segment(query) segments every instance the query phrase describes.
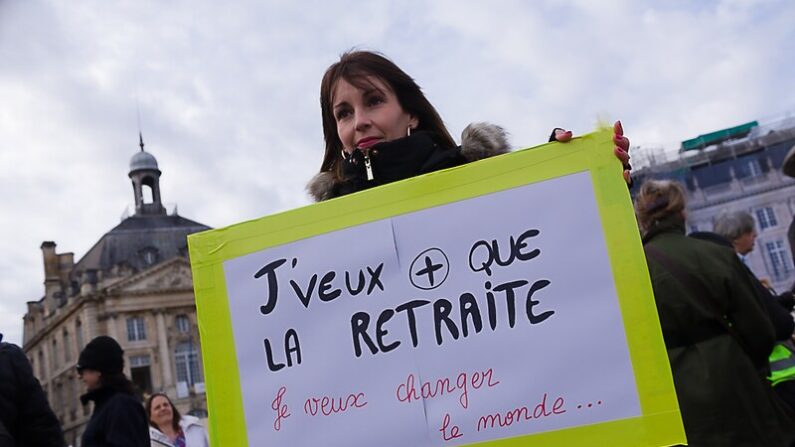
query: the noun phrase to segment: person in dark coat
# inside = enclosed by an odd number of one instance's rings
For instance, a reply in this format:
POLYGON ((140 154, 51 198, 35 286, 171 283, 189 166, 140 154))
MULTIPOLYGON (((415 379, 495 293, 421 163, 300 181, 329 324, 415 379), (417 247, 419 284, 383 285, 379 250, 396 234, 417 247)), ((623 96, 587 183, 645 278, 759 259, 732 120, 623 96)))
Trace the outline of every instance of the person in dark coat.
POLYGON ((774 330, 761 303, 756 299, 753 285, 743 265, 732 249, 685 236, 685 195, 681 184, 669 181, 647 181, 640 189, 636 204, 651 279, 665 344, 667 349, 688 443, 692 446, 744 446, 787 447, 795 440, 795 423, 787 407, 774 393, 766 379, 764 371, 774 344, 774 330))
MULTIPOLYGON (((795 146, 793 146, 786 155, 782 163, 782 173, 789 177, 795 178, 795 146)), ((795 215, 793 218, 788 228, 788 241, 790 246, 790 250, 793 257, 793 262, 795 262, 795 215)))
MULTIPOLYGON (((343 54, 338 62, 328 68, 321 82, 321 109, 325 146, 325 152, 320 171, 307 185, 307 190, 315 201, 326 200, 374 187, 504 153, 510 150, 506 133, 501 127, 484 123, 471 124, 462 132, 462 146, 457 146, 438 113, 412 78, 391 61, 379 54, 366 51, 354 51, 343 54)), ((623 129, 618 121, 614 127, 615 155, 625 166, 624 178, 629 185, 629 140, 623 136, 623 129)), ((572 138, 571 132, 555 128, 550 139, 564 142, 572 138)))
POLYGON ((81 379, 89 391, 80 398, 84 405, 90 401, 94 401, 94 410, 82 437, 82 447, 148 447, 150 443, 147 418, 141 402, 135 397, 133 384, 123 375, 123 350, 113 337, 99 336, 90 341, 81 352, 78 360, 77 369, 81 379))
MULTIPOLYGON (((776 341, 781 342, 784 349, 790 350, 795 323, 791 314, 793 307, 793 293, 788 291, 778 294, 761 282, 744 262, 742 262, 750 276, 758 297, 764 305, 775 331, 776 341)), ((757 234, 755 228, 755 222, 753 216, 743 210, 729 213, 723 213, 716 218, 714 226, 715 234, 710 240, 733 249, 742 260, 753 250, 757 234)), ((789 405, 791 409, 795 410, 795 380, 791 380, 791 375, 786 375, 789 380, 777 379, 773 386, 774 391, 789 405)), ((782 362, 774 362, 771 357, 771 368, 776 369, 776 365, 782 362)), ((703 237, 701 233, 689 235, 693 237, 703 237)), ((779 377, 785 374, 778 372, 779 377)))
POLYGON ((6 428, 1 419, 0 422, 0 447, 15 447, 15 441, 11 435, 6 428))
POLYGON ((35 377, 29 361, 21 348, 13 344, 2 342, 2 334, 0 334, 0 446, 26 446, 61 447, 65 445, 63 434, 58 420, 50 406, 39 382, 35 377))
POLYGON ((745 257, 754 249, 757 236, 754 217, 746 211, 736 211, 719 215, 715 220, 714 231, 724 238, 723 244, 728 243, 742 260, 747 272, 751 275, 760 294, 765 297, 765 302, 769 309, 769 313, 776 329, 776 340, 788 340, 792 337, 795 324, 788 325, 792 317, 790 313, 795 305, 795 299, 791 290, 788 290, 778 293, 758 279, 745 262, 745 257))
MULTIPOLYGON (((788 291, 780 295, 775 295, 766 287, 759 280, 747 266, 743 264, 753 283, 756 295, 766 310, 774 329, 775 340, 779 341, 790 340, 795 330, 795 321, 790 313, 792 310, 792 292, 788 291)), ((731 249, 735 249, 730 240, 718 233, 703 231, 690 233, 688 237, 709 241, 731 249)))

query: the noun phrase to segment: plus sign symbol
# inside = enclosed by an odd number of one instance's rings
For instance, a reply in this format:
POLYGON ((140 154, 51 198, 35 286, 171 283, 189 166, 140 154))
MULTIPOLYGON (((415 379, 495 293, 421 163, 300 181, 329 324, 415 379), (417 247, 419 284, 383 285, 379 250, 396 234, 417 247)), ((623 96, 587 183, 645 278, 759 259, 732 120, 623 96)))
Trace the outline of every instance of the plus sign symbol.
POLYGON ((445 253, 441 250, 437 248, 430 248, 419 254, 413 261, 410 267, 409 274, 411 284, 417 288, 423 290, 432 290, 442 285, 448 277, 449 271, 449 261, 445 253))

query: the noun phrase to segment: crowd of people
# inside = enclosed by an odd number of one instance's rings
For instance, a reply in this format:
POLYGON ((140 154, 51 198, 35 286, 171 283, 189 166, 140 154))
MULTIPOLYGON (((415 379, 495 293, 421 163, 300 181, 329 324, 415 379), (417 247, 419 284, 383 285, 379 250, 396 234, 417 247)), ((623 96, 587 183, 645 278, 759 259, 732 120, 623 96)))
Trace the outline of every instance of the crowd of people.
MULTIPOLYGON (((715 224, 715 232, 685 236, 686 198, 682 185, 669 181, 649 181, 641 186, 636 206, 663 335, 668 352, 688 443, 693 446, 795 446, 795 420, 793 390, 795 386, 795 363, 792 356, 793 298, 789 291, 779 295, 755 277, 742 260, 754 246, 753 218, 746 213, 724 214, 715 224)), ((326 149, 320 171, 306 187, 312 196, 319 201, 506 152, 508 140, 500 127, 481 123, 468 126, 462 134, 460 147, 455 145, 436 111, 410 77, 389 60, 377 54, 359 51, 344 54, 324 75, 321 90, 321 106, 326 149)), ((615 156, 624 164, 624 179, 630 186, 629 142, 619 121, 614 125, 615 156)), ((549 140, 565 142, 571 139, 571 132, 556 127, 549 140)))
MULTIPOLYGON (((714 232, 685 235, 686 206, 683 186, 671 181, 647 181, 640 189, 635 205, 664 338, 689 446, 791 446, 795 440, 795 366, 792 339, 795 324, 791 314, 795 301, 791 292, 777 293, 746 268, 742 258, 753 248, 755 235, 752 217, 744 213, 726 214, 716 221, 714 232)), ((329 67, 321 81, 320 98, 325 150, 320 170, 307 185, 308 193, 318 202, 496 155, 510 151, 505 131, 501 127, 483 123, 471 124, 462 133, 460 146, 455 143, 438 113, 412 78, 385 56, 368 51, 351 51, 329 67)), ((149 395, 144 406, 136 398, 130 382, 123 374, 123 351, 116 341, 104 335, 89 342, 80 354, 77 369, 88 391, 81 399, 94 402, 94 411, 82 437, 82 446, 157 446, 190 447, 208 446, 207 432, 195 417, 182 416, 165 393, 149 395)), ((21 349, 4 343, 0 352, 0 447, 23 445, 64 446, 62 431, 21 349)), ((614 126, 615 157, 624 165, 623 178, 630 186, 629 142, 619 121, 614 126)), ((573 138, 570 131, 554 128, 548 140, 566 142, 573 138)))
MULTIPOLYGON (((196 417, 182 416, 165 393, 156 393, 148 397, 144 407, 131 381, 123 373, 124 359, 123 350, 116 340, 107 336, 99 336, 90 341, 82 350, 78 359, 77 372, 87 391, 80 399, 84 405, 93 402, 93 411, 81 437, 81 447, 209 447, 207 431, 196 417)), ((34 376, 30 363, 21 349, 13 344, 1 342, 0 334, 0 447, 66 447, 61 426, 49 404, 39 382, 34 376)))
POLYGON ((715 223, 715 232, 685 235, 686 203, 683 186, 673 181, 649 180, 642 185, 636 201, 636 208, 663 335, 668 354, 683 421, 689 445, 702 446, 791 446, 795 441, 795 414, 789 405, 791 388, 783 374, 791 374, 790 380, 795 379, 795 371, 777 368, 779 381, 773 375, 771 357, 776 345, 790 353, 793 328, 791 291, 776 297, 745 265, 742 259, 753 247, 753 218, 745 213, 736 213, 720 216, 715 223))

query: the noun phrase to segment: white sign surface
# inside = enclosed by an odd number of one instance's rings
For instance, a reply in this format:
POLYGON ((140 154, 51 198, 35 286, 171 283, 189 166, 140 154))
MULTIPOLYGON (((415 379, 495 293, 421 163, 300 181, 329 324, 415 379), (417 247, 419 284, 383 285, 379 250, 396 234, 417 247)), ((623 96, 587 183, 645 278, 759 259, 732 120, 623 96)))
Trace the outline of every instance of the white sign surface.
POLYGON ((224 263, 249 445, 296 446, 429 446, 458 445, 633 417, 641 414, 613 279, 588 171, 337 231, 239 257, 224 263))

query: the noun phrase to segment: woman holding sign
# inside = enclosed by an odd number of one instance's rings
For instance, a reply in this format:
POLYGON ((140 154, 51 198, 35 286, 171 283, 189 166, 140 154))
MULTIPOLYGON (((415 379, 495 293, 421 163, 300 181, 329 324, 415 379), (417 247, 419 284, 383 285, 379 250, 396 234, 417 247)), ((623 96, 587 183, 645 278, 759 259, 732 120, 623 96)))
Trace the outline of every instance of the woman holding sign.
POLYGON ((636 205, 661 325, 689 446, 790 446, 795 437, 795 424, 783 404, 774 394, 765 377, 768 359, 774 343, 773 328, 761 304, 755 297, 751 279, 733 250, 714 243, 685 237, 685 196, 682 186, 672 181, 648 181, 641 187, 636 205))
MULTIPOLYGON (((440 116, 411 77, 384 56, 366 51, 355 51, 343 54, 339 61, 328 68, 321 82, 321 108, 325 146, 325 152, 320 172, 309 183, 307 190, 316 201, 321 201, 404 179, 504 153, 510 150, 505 131, 499 126, 483 123, 470 124, 462 133, 462 145, 458 147, 444 125, 440 116)), ((615 154, 625 166, 624 178, 630 184, 628 157, 629 140, 623 136, 622 126, 618 121, 614 127, 615 154)), ((556 128, 549 139, 564 142, 571 139, 571 132, 556 128)))

